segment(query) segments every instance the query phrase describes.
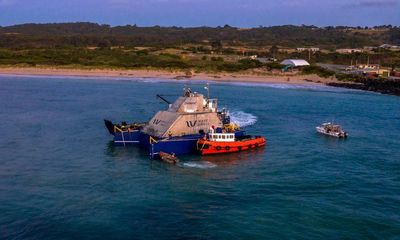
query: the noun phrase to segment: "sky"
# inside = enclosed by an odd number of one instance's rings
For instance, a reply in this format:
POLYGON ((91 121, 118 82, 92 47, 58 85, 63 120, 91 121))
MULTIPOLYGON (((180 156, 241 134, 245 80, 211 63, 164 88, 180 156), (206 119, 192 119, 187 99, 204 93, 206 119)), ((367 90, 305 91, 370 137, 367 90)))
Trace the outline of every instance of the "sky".
POLYGON ((142 26, 151 26, 155 25, 166 26, 222 26, 226 24, 237 27, 249 27, 268 26, 292 24, 297 25, 335 26, 340 25, 355 26, 400 25, 400 0, 0 0, 0 26, 5 26, 26 23, 80 22, 93 22, 115 26, 128 24, 142 26))

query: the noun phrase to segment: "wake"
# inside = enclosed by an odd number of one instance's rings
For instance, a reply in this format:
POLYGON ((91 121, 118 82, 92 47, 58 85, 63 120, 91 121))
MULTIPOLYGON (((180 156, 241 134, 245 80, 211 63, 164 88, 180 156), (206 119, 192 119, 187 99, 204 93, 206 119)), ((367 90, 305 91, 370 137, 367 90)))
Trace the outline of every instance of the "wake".
POLYGON ((242 111, 234 111, 230 113, 231 121, 232 122, 237 124, 241 127, 251 126, 257 122, 257 118, 256 116, 249 113, 246 113, 242 111))
POLYGON ((217 167, 217 165, 210 162, 204 161, 200 162, 187 162, 183 163, 183 167, 195 168, 204 169, 208 169, 217 167))

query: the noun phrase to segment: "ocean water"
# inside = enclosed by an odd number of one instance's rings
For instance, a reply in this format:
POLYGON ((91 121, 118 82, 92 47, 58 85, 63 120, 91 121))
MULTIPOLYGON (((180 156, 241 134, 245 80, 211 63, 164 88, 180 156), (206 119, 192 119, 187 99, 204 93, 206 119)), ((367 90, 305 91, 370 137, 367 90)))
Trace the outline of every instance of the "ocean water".
POLYGON ((168 107, 154 95, 167 93, 172 101, 180 93, 185 84, 198 91, 203 91, 203 83, 159 81, 155 79, 132 81, 125 80, 29 77, 0 76, 0 239, 320 239, 400 239, 400 98, 366 92, 324 87, 269 84, 211 84, 211 95, 220 99, 220 106, 230 109, 233 120, 244 125, 249 133, 266 136, 268 143, 266 148, 237 154, 201 157, 196 155, 181 157, 182 163, 176 166, 148 159, 147 153, 135 147, 114 147, 103 123, 104 118, 116 121, 147 121, 157 110, 168 107), (347 140, 339 140, 315 134, 315 126, 330 120, 340 123, 351 134, 347 140))

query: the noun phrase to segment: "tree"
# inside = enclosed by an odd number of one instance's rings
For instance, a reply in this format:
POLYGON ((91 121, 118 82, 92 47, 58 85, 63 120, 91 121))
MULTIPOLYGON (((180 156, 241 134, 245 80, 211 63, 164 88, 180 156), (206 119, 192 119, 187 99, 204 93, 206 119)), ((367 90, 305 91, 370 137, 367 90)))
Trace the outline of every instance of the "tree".
POLYGON ((223 47, 221 40, 218 40, 211 42, 211 46, 214 52, 215 51, 220 51, 223 47))
POLYGON ((103 39, 98 43, 98 47, 105 49, 106 48, 110 48, 111 46, 111 42, 107 39, 103 39))
POLYGON ((277 55, 279 51, 279 48, 275 45, 273 45, 270 49, 269 51, 270 55, 274 58, 276 58, 277 55))

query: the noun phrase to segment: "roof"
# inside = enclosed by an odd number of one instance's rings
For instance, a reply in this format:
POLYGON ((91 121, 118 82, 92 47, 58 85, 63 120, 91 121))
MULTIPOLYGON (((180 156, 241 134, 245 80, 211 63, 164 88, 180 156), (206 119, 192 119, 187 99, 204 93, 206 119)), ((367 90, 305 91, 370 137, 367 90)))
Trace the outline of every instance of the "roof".
POLYGON ((287 59, 281 62, 282 65, 291 65, 296 67, 303 66, 307 66, 311 65, 305 60, 301 59, 287 59))

